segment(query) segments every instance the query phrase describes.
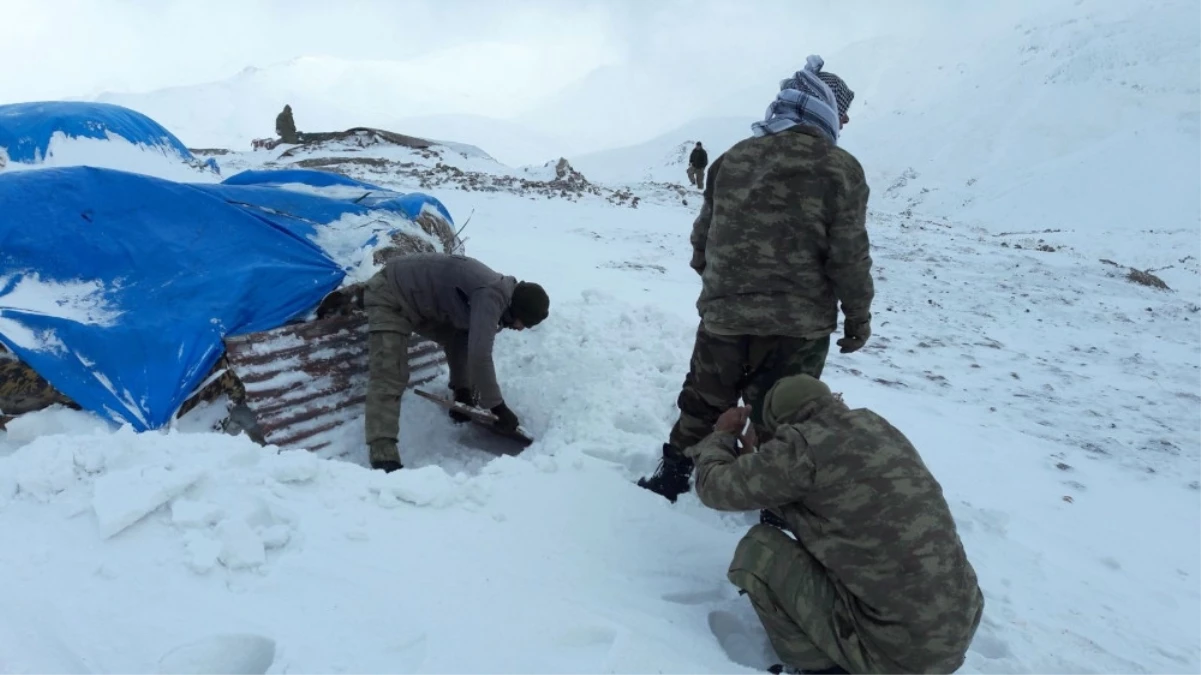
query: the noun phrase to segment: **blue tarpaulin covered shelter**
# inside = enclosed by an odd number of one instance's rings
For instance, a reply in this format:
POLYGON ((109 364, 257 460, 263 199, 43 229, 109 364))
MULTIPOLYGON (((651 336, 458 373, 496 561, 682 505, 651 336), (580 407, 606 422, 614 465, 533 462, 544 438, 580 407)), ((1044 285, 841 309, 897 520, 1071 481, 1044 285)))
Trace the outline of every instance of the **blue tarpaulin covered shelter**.
MULTIPOLYGON (((50 101, 0 105, 0 147, 12 162, 37 163, 43 161, 52 138, 58 132, 68 137, 106 139, 111 135, 123 138, 129 142, 160 149, 165 152, 177 154, 181 160, 196 160, 183 143, 166 129, 150 118, 136 111, 117 105, 92 102, 70 102, 50 101)), ((216 168, 215 163, 210 163, 211 168, 216 168)))
POLYGON ((336 188, 357 189, 358 193, 351 197, 347 191, 347 198, 359 205, 396 211, 414 220, 426 205, 433 206, 450 224, 455 223, 448 209, 437 199, 421 193, 401 193, 335 173, 306 169, 281 169, 277 170, 246 170, 222 180, 224 186, 263 186, 276 187, 299 184, 315 188, 336 188))
MULTIPOLYGON (((349 213, 367 212, 374 208, 339 199, 257 185, 184 184, 127 172, 87 167, 70 167, 0 174, 0 342, 81 407, 140 430, 162 427, 201 383, 224 352, 222 338, 275 328, 309 313, 346 276, 342 267, 312 240, 315 230, 349 213)), ((437 203, 431 196, 401 195, 411 203, 437 203)))

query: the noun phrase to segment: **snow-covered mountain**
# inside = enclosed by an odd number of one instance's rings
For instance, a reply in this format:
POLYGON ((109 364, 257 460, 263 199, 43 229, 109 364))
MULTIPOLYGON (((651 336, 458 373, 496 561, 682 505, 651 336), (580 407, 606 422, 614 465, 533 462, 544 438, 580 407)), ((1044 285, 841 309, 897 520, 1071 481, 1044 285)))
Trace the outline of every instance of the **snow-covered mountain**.
POLYGON ((544 161, 554 156, 558 138, 504 119, 536 104, 547 95, 542 89, 565 77, 554 72, 540 88, 519 89, 504 74, 503 68, 533 58, 510 45, 482 44, 405 61, 355 61, 324 57, 303 57, 265 68, 248 68, 227 80, 141 93, 104 93, 95 100, 131 107, 159 121, 191 147, 248 148, 252 139, 275 136, 274 119, 286 103, 291 105, 299 131, 339 131, 359 126, 375 127, 412 135, 427 135, 479 145, 508 163, 523 164, 544 161))
MULTIPOLYGON (((826 55, 827 68, 844 75, 857 94, 841 143, 861 160, 872 186, 874 208, 913 208, 958 222, 1021 224, 1023 229, 1114 233, 1089 250, 1098 257, 1123 257, 1122 233, 1166 232, 1171 242, 1164 250, 1192 247, 1201 216, 1201 204, 1193 197, 1201 180, 1198 146, 1201 141, 1201 70, 1195 57, 1201 47, 1197 32, 1180 28, 1197 23, 1197 5, 1189 0, 1156 1, 1154 12, 1122 2, 1047 3, 1022 20, 955 33, 937 25, 927 34, 875 38, 826 55)), ((585 175, 600 180, 666 180, 685 183, 686 156, 680 146, 701 139, 712 158, 749 133, 751 122, 761 119, 767 100, 741 118, 726 116, 697 120, 646 143, 570 158, 585 175)), ((1143 267, 1181 266, 1167 255, 1127 261, 1143 267)), ((1187 260, 1181 283, 1190 283, 1197 263, 1187 260)), ((747 93, 763 90, 756 84, 747 93)))

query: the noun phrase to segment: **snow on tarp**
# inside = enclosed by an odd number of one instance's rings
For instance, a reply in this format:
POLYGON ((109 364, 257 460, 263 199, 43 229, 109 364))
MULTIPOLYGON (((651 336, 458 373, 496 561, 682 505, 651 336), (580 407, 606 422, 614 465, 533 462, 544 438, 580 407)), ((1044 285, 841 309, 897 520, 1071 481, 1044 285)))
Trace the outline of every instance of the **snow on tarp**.
POLYGON ((182 160, 195 160, 194 156, 180 140, 152 119, 136 111, 112 104, 88 102, 31 102, 0 105, 0 149, 4 150, 10 162, 39 163, 44 160, 53 137, 60 133, 69 138, 107 139, 116 136, 135 144, 143 145, 179 155, 182 160))
MULTIPOLYGON (((275 328, 309 311, 344 279, 344 270, 321 248, 295 231, 293 223, 258 208, 233 203, 196 185, 176 183, 138 174, 88 167, 68 167, 0 175, 0 341, 62 392, 87 409, 114 421, 126 421, 139 431, 164 426, 223 354, 222 337, 275 328)), ((331 214, 310 212, 297 207, 300 217, 316 222, 331 214)))
POLYGON ((279 170, 247 170, 229 177, 221 182, 226 186, 267 186, 287 190, 291 192, 315 194, 348 201, 358 205, 395 211, 412 220, 417 218, 426 206, 432 207, 453 226, 454 221, 448 209, 436 198, 422 193, 401 193, 332 172, 307 169, 283 169, 279 170))

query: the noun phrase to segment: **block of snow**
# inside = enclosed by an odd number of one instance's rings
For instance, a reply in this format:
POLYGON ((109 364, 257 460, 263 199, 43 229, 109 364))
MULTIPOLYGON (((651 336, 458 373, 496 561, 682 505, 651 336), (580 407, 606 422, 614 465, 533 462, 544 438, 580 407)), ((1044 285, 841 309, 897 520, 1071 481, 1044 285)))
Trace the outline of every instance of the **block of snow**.
POLYGON ((380 488, 380 493, 387 491, 401 501, 420 506, 444 506, 460 500, 460 490, 450 475, 440 467, 431 465, 414 469, 406 469, 386 475, 380 488))
POLYGON ((218 635, 177 647, 160 658, 158 672, 163 674, 177 675, 219 673, 246 675, 261 675, 269 670, 276 656, 276 645, 274 640, 262 636, 249 634, 218 635))
POLYGON ((225 520, 217 527, 217 534, 221 544, 221 550, 218 559, 224 566, 230 569, 244 569, 256 567, 266 562, 266 555, 264 541, 246 522, 239 520, 225 520))
POLYGON ((128 468, 107 474, 98 479, 95 484, 92 504, 98 520, 102 538, 109 538, 129 527, 182 493, 205 476, 205 471, 195 468, 171 470, 160 466, 128 468))
POLYGON ((172 522, 176 525, 182 527, 207 527, 217 524, 226 514, 222 507, 214 503, 187 499, 178 499, 171 503, 172 522))
POLYGON ((266 549, 278 549, 284 546, 291 540, 292 530, 289 526, 281 524, 277 524, 264 529, 260 534, 263 544, 266 549))
POLYGON ((77 481, 72 450, 62 445, 47 447, 38 447, 36 453, 23 452, 13 456, 18 465, 16 481, 20 492, 42 501, 48 501, 51 497, 68 489, 77 481))
POLYGON ((60 435, 81 436, 111 432, 116 426, 91 413, 55 405, 44 409, 24 414, 10 421, 6 426, 7 436, 6 440, 14 445, 21 446, 49 436, 60 435))
POLYGON ((188 567, 197 573, 202 574, 206 573, 216 566, 222 550, 222 543, 199 532, 192 532, 186 539, 185 547, 186 553, 186 560, 188 567))
POLYGON ((283 452, 271 462, 271 475, 278 481, 284 483, 292 483, 307 482, 313 480, 318 474, 322 461, 307 450, 283 452))

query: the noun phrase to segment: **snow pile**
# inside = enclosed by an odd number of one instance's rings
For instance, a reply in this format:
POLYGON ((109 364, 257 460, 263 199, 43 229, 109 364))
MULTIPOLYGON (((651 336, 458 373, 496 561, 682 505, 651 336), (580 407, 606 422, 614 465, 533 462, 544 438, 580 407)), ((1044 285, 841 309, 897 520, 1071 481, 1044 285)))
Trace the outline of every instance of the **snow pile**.
MULTIPOLYGON (((312 240, 336 261, 348 274, 342 284, 365 282, 380 269, 376 255, 384 249, 398 245, 394 239, 400 239, 406 251, 444 252, 444 243, 436 236, 425 231, 421 226, 401 214, 383 209, 369 215, 346 214, 340 219, 318 229, 312 240)), ((423 209, 428 209, 431 216, 441 218, 435 207, 426 205, 423 209)))

